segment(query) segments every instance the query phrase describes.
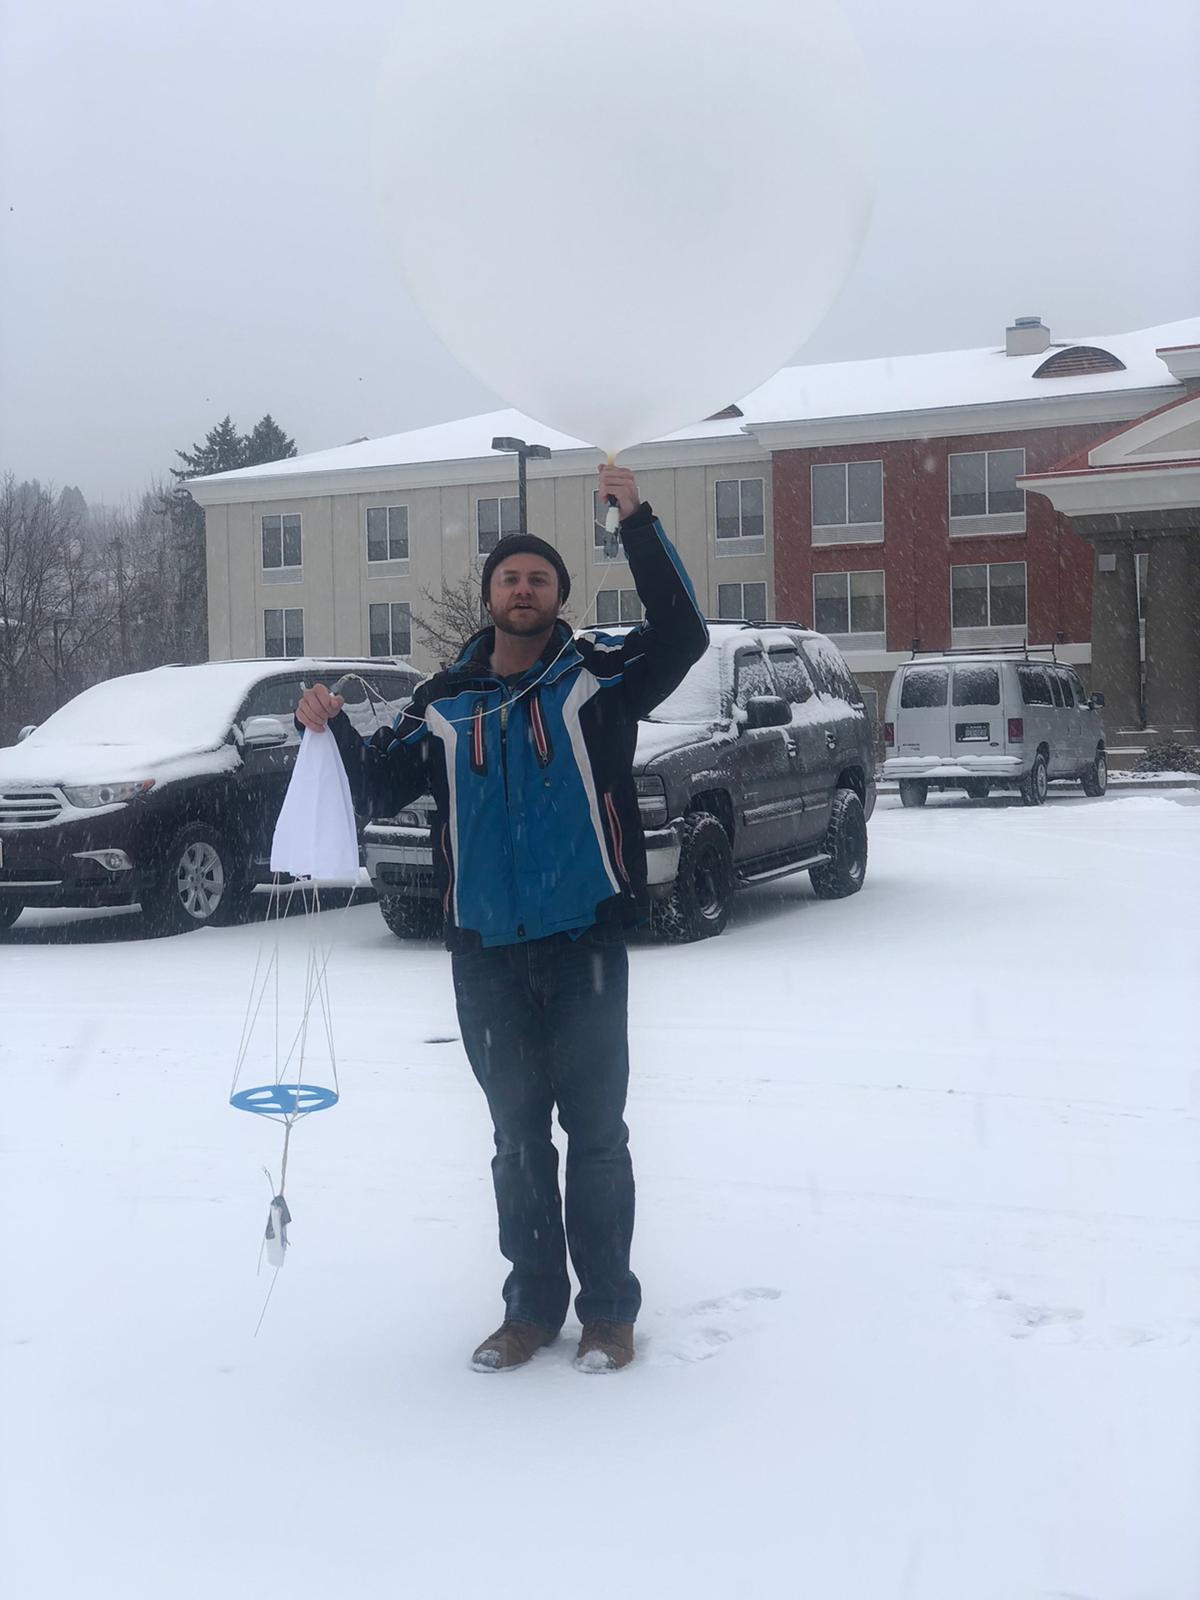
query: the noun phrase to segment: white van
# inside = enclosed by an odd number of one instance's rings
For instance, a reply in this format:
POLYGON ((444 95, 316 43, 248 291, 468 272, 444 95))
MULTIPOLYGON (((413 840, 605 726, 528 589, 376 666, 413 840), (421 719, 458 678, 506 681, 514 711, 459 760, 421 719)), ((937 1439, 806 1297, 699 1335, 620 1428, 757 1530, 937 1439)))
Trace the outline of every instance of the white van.
POLYGON ((930 788, 963 790, 973 799, 985 799, 991 789, 1018 789, 1026 805, 1042 805, 1051 780, 1077 780, 1089 797, 1103 796, 1107 783, 1104 729, 1098 708, 1104 705, 1103 695, 1088 695, 1074 670, 1054 659, 1052 646, 1045 651, 1024 648, 919 654, 899 668, 892 679, 886 710, 884 779, 898 780, 903 806, 924 806, 930 788))

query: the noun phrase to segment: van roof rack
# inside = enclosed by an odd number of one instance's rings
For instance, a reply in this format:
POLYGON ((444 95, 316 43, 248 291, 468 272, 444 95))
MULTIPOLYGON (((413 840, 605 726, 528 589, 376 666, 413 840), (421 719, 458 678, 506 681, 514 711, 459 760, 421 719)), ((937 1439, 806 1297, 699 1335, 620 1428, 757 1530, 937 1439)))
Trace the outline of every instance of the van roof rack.
POLYGON ((916 659, 928 657, 947 658, 971 657, 982 655, 1020 655, 1024 660, 1036 656, 1049 656, 1050 660, 1057 663, 1056 644, 1034 645, 1025 642, 1021 644, 978 646, 923 650, 913 647, 909 659, 916 659))

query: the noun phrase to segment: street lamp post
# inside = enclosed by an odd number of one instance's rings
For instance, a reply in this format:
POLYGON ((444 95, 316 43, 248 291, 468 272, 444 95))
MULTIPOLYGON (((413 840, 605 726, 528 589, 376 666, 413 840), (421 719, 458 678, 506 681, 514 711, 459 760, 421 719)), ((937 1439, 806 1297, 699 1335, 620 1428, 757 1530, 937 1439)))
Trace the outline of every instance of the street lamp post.
POLYGON ((519 520, 519 533, 528 533, 527 518, 527 486, 526 465, 527 459, 550 459, 552 453, 549 447, 537 444, 528 444, 522 440, 507 436, 497 436, 492 439, 492 448, 498 451, 517 454, 518 460, 519 520))

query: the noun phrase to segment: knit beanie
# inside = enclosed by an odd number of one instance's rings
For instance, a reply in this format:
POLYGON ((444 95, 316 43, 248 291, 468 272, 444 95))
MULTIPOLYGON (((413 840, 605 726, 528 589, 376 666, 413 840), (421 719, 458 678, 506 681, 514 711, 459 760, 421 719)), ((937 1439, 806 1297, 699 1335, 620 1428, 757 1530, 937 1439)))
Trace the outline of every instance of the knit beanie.
POLYGON ((566 566, 557 550, 546 541, 532 534, 514 534, 502 538, 488 556, 482 572, 482 597, 485 605, 489 603, 490 583, 494 572, 498 565, 511 556, 522 553, 534 555, 548 562, 558 577, 560 592, 560 603, 565 603, 570 593, 570 578, 566 566))

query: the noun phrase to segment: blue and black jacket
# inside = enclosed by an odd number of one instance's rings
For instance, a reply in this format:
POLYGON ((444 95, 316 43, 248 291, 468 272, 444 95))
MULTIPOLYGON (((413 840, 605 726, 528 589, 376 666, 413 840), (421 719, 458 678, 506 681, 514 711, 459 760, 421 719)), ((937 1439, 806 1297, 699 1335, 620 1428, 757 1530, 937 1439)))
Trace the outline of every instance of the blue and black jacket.
POLYGON ((672 692, 707 646, 707 628, 682 562, 647 503, 620 527, 624 549, 647 620, 621 637, 594 632, 573 639, 568 625, 559 621, 543 656, 520 680, 505 683, 490 668, 495 631, 489 627, 472 638, 455 664, 424 681, 393 727, 364 742, 342 712, 331 720, 359 814, 390 817, 426 791, 436 802, 433 842, 435 883, 441 894, 450 948, 506 945, 588 927, 599 921, 637 922, 647 909, 645 852, 632 769, 639 721, 672 692))

